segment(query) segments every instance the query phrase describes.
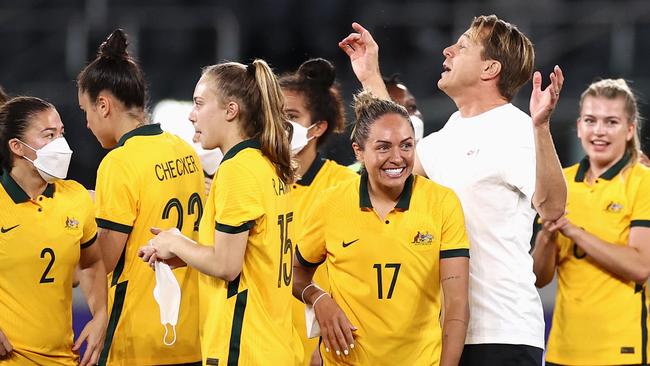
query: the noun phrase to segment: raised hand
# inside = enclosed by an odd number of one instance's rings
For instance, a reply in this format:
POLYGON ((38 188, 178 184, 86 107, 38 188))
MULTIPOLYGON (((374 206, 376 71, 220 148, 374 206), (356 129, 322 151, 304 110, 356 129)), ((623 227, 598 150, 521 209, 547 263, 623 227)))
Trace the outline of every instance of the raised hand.
POLYGON ((390 99, 387 91, 382 79, 379 66, 379 47, 368 30, 356 22, 351 25, 355 32, 349 35, 338 44, 341 49, 349 56, 354 73, 365 89, 369 90, 379 98, 390 99))
POLYGON ((560 67, 556 65, 553 71, 550 75, 551 84, 543 90, 541 89, 542 83, 542 77, 539 71, 534 72, 532 83, 533 87, 530 100, 530 109, 531 117, 535 126, 541 126, 550 122, 550 117, 554 110, 555 110, 564 81, 564 77, 560 67))

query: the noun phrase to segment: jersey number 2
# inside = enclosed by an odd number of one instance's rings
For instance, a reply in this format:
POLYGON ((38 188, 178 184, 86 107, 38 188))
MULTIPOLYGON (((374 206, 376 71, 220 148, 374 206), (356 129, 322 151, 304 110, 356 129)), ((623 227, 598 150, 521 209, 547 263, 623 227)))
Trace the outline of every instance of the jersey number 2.
POLYGON ((55 261, 55 254, 52 248, 45 248, 40 252, 40 257, 41 259, 45 258, 46 254, 49 254, 50 258, 48 265, 47 265, 43 274, 40 280, 40 283, 52 283, 54 282, 54 278, 47 277, 55 261))
POLYGON ((288 225, 292 221, 294 213, 290 212, 285 215, 278 215, 278 224, 280 227, 280 256, 278 280, 278 287, 279 289, 282 285, 289 286, 292 278, 292 271, 293 249, 291 240, 288 233, 288 225), (288 263, 284 261, 285 255, 289 253, 289 259, 288 263))

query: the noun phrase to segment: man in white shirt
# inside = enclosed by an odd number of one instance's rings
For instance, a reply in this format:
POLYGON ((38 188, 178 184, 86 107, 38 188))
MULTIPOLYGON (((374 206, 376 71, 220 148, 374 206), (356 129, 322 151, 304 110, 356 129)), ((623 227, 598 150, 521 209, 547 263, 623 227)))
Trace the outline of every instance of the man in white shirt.
MULTIPOLYGON (((532 118, 510 103, 519 88, 529 80, 533 71, 534 51, 531 42, 514 26, 492 15, 476 17, 467 31, 452 45, 444 49, 445 60, 439 86, 457 105, 458 109, 441 130, 424 138, 418 145, 414 173, 424 175, 455 190, 462 204, 471 245, 469 301, 471 314, 460 365, 541 365, 544 345, 544 324, 542 306, 534 284, 529 242, 536 209, 542 220, 555 220, 564 213, 566 201, 566 185, 550 133, 549 120, 558 100, 563 81, 562 71, 556 66, 550 76, 551 84, 542 92, 540 72, 534 73, 530 109, 532 118)), ((365 88, 384 98, 388 96, 379 71, 378 46, 368 31, 356 23, 352 25, 355 31, 338 44, 349 55, 355 73, 365 88)))

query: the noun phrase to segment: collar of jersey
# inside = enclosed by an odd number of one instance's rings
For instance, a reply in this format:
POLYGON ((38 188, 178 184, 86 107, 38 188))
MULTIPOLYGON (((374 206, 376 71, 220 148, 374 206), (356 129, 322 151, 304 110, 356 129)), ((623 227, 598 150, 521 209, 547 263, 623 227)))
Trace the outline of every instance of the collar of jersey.
MULTIPOLYGON (((610 180, 620 173, 622 169, 626 166, 631 158, 630 154, 626 152, 622 158, 615 164, 602 174, 599 178, 601 179, 610 180)), ((580 161, 579 166, 574 179, 575 182, 583 182, 585 178, 586 173, 590 166, 588 156, 586 156, 580 161)))
POLYGON ((158 135, 162 133, 163 131, 160 126, 160 124, 149 124, 138 127, 131 131, 123 135, 119 140, 116 146, 117 147, 123 146, 126 141, 130 138, 136 136, 147 136, 158 135))
POLYGON ((247 148, 251 148, 260 149, 261 145, 259 141, 255 139, 249 139, 240 142, 235 145, 224 154, 221 164, 227 160, 232 158, 239 152, 247 148))
MULTIPOLYGON (((369 184, 367 172, 364 169, 361 175, 359 190, 359 202, 360 208, 372 209, 373 207, 369 196, 368 185, 369 184)), ((409 209, 410 201, 412 194, 412 190, 414 178, 413 175, 410 175, 405 182, 405 186, 395 207, 397 209, 403 210, 405 211, 409 209)))
MULTIPOLYGON (((6 169, 3 169, 2 173, 2 177, 0 178, 0 182, 6 191, 13 201, 17 204, 29 201, 30 198, 25 192, 10 175, 6 169)), ((49 183, 46 187, 42 195, 52 199, 54 192, 54 184, 49 183)))
POLYGON ((326 160, 321 157, 320 153, 317 153, 316 157, 309 168, 301 178, 296 183, 303 186, 309 186, 313 181, 318 173, 325 164, 326 160))

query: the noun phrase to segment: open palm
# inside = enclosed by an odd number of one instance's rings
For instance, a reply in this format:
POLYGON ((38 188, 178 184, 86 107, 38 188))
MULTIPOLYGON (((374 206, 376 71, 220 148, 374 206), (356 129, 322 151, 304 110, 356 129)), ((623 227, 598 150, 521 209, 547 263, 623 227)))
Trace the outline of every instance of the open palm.
POLYGON ((542 81, 542 77, 539 71, 535 72, 533 76, 533 87, 530 100, 530 109, 531 117, 535 126, 538 126, 549 123, 551 114, 553 113, 559 99, 559 94, 564 81, 564 77, 560 67, 556 65, 550 76, 551 83, 543 90, 541 89, 542 81))

